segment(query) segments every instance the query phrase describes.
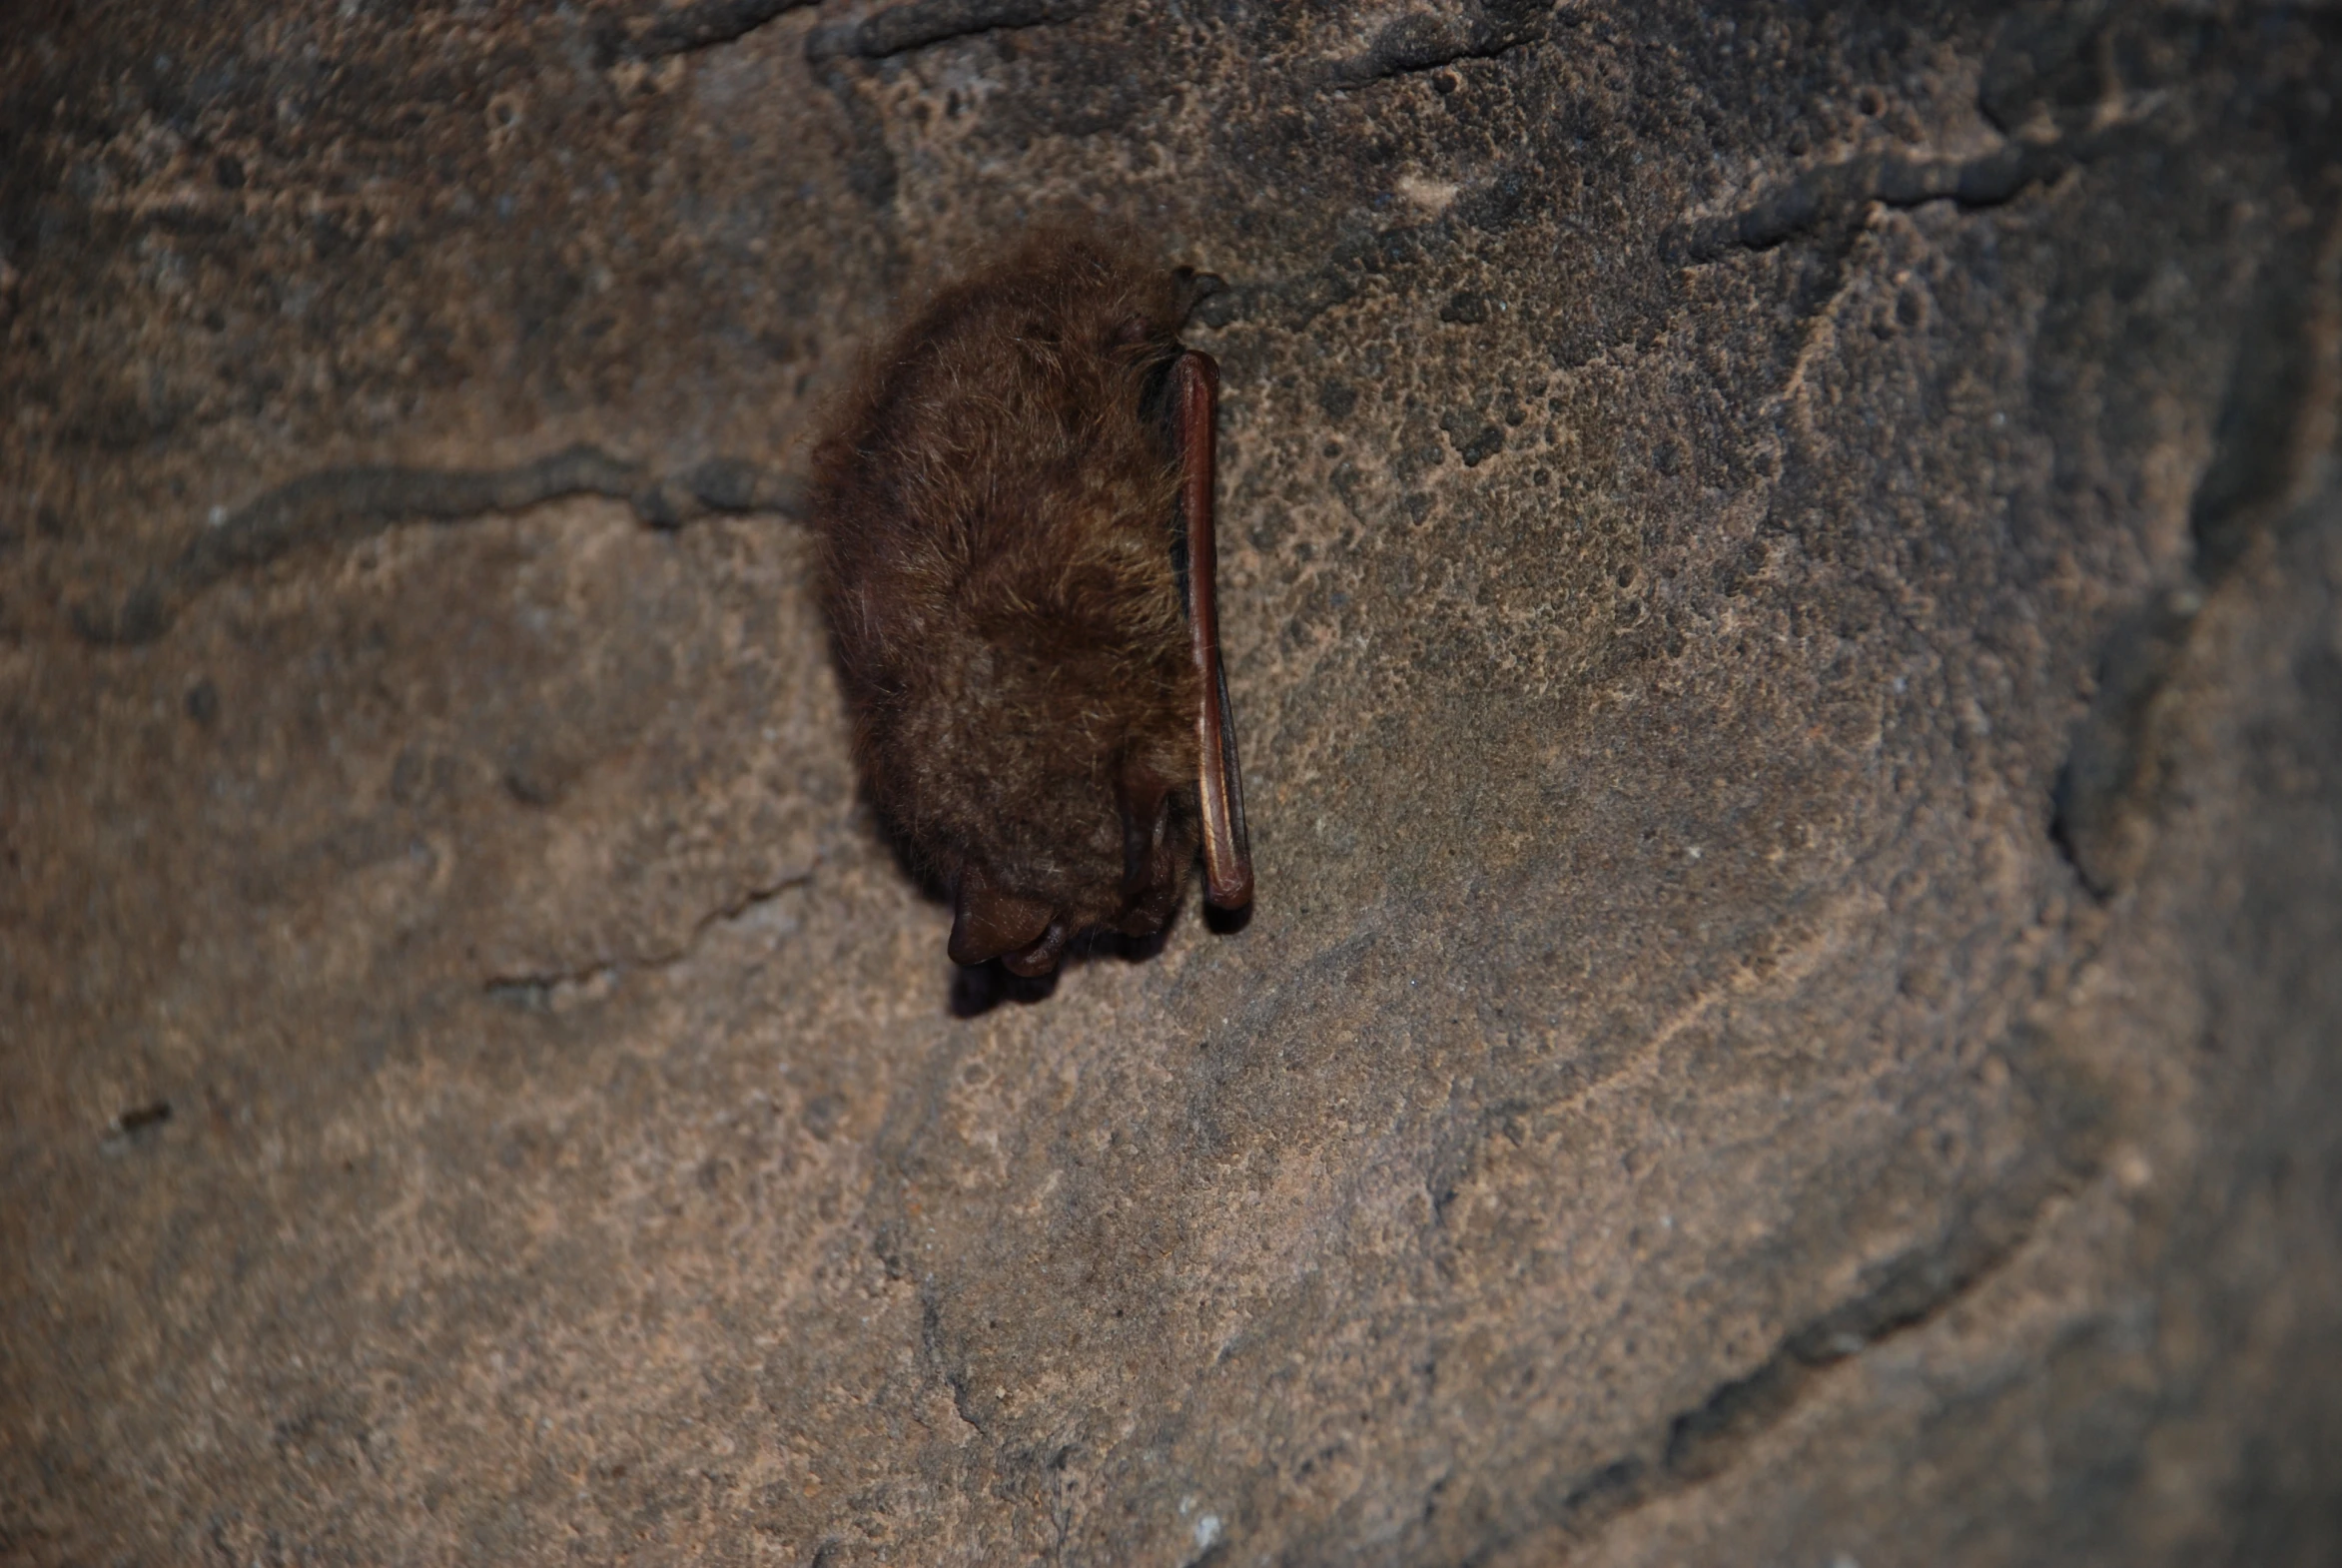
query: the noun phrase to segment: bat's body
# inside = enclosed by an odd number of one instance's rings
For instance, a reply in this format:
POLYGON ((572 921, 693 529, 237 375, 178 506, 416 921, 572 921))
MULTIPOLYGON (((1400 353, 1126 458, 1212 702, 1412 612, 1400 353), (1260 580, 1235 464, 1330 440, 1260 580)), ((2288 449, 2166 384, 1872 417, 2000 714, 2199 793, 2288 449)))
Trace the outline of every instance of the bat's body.
POLYGON ((1249 903, 1251 883, 1232 733, 1218 661, 1213 587, 1212 430, 1216 378, 1210 359, 1177 345, 1185 286, 1095 238, 1054 236, 939 295, 875 364, 817 454, 814 511, 826 546, 827 600, 870 794, 895 835, 956 902, 950 956, 964 964, 999 958, 1022 975, 1054 970, 1069 940, 1093 928, 1152 935, 1170 919, 1200 847, 1208 902, 1230 909, 1249 903))

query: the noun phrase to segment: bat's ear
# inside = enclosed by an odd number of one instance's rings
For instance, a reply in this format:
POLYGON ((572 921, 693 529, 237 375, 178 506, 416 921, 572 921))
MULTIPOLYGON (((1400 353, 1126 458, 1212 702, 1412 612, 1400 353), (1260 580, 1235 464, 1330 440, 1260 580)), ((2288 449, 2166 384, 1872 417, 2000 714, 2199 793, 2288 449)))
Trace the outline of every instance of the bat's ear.
POLYGON ((1053 911, 1046 903, 1007 892, 995 885, 980 865, 971 861, 962 871, 955 886, 955 920, 948 944, 949 957, 957 964, 972 965, 1040 947, 1051 932, 1053 911))

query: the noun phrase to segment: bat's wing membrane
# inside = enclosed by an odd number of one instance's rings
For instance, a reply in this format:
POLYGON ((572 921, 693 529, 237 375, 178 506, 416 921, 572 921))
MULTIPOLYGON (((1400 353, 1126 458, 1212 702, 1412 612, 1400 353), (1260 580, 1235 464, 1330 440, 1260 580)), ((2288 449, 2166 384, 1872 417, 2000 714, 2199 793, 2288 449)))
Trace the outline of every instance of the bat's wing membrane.
POLYGON ((1242 800, 1236 737, 1217 640, 1215 592, 1214 443, 1217 385, 1216 364, 1207 354, 1184 350, 1173 367, 1173 392, 1187 562, 1186 583, 1188 621, 1200 692, 1196 725, 1200 756, 1199 792, 1206 901, 1223 910, 1241 909, 1251 903, 1254 881, 1242 800))

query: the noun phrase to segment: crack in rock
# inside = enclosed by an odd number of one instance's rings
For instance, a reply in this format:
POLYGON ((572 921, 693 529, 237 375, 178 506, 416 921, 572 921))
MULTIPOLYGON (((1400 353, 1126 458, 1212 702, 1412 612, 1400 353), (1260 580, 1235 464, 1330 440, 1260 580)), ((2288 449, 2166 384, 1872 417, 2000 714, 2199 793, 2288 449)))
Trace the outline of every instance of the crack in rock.
POLYGON ((603 70, 622 60, 651 61, 732 43, 786 13, 816 4, 819 0, 702 0, 698 3, 659 8, 646 15, 614 20, 602 25, 595 34, 595 61, 603 70))
POLYGON ((1944 199, 1975 211, 2001 206, 2072 167, 2098 159, 2135 139, 2134 126, 2123 124, 2085 135, 2044 140, 2012 139, 1989 152, 1962 160, 1901 153, 1868 154, 1804 170, 1743 208, 1722 217, 1681 223, 1670 237, 1666 250, 1693 264, 1712 262, 1735 250, 1766 252, 1795 237, 1852 221, 1873 203, 1904 210, 1944 199))
POLYGON ((2087 891, 2103 901, 2135 875, 2147 852, 2146 817, 2159 786, 2153 755, 2154 702, 2176 668, 2206 598, 2242 560, 2255 537, 2288 532, 2311 516, 2342 425, 2342 203, 2319 224, 2306 226, 2270 260, 2251 303, 2214 429, 2213 450, 2191 498, 2188 527, 2194 555, 2173 580, 2116 623, 2102 647, 2091 704, 2077 724, 2052 790, 2051 837, 2087 891))
MULTIPOLYGON (((1931 1242, 1909 1248, 1870 1271, 1862 1289, 1788 1332, 1755 1368, 1715 1386, 1703 1400, 1669 1417, 1644 1447, 1582 1472, 1519 1529, 1496 1532, 1478 1555, 1492 1555, 1532 1532, 1554 1525, 1582 1537, 1622 1514, 1721 1474, 1804 1400, 1824 1372, 1893 1337, 1931 1323, 1993 1276, 2031 1235, 2052 1199, 2075 1190, 2103 1167, 2109 1134, 2107 1108, 2097 1093, 2053 1057, 2043 1057, 2025 1076, 2043 1125, 2025 1153, 1992 1189, 1971 1200, 1931 1242)), ((2020 1041, 2007 1054, 2019 1062, 2037 1056, 2020 1041)))
POLYGON ((1703 1401, 1672 1416, 1647 1453, 1628 1454, 1583 1473, 1564 1489, 1548 1520, 1582 1534, 1620 1515, 1722 1473, 1758 1438, 1797 1407, 1821 1372, 1900 1332, 1925 1325, 1981 1282, 2008 1257, 2023 1236, 1963 1230, 1937 1246, 1904 1254, 1885 1268, 1882 1282, 1790 1333, 1753 1371, 1717 1386, 1703 1401))
POLYGON ((2136 821, 2130 806, 2142 775, 2151 704, 2164 686, 2204 600, 2202 587, 2190 579, 2154 597, 2117 623, 2100 650, 2094 693, 2087 711, 2076 724, 2051 791, 2050 837, 2087 892, 2104 900, 2136 869, 2138 846, 2127 829, 2136 821))
POLYGON ((877 60, 937 43, 1001 30, 1026 28, 1069 21, 1094 9, 1099 0, 907 0, 862 17, 818 26, 807 35, 806 57, 815 63, 843 57, 877 60))
MULTIPOLYGON (((932 1294, 923 1290, 921 1301, 921 1351, 944 1383, 958 1418, 979 1436, 993 1442, 994 1435, 974 1403, 967 1367, 946 1355, 942 1342, 941 1308, 932 1294)), ((889 1258, 890 1276, 896 1275, 901 1260, 889 1258)))
MULTIPOLYGON (((1430 287, 1452 287, 1438 270, 1443 255, 1475 236, 1502 233, 1548 210, 1552 191, 1534 164, 1515 163, 1461 189, 1445 211, 1430 220, 1366 232, 1337 242, 1323 265, 1281 278, 1227 284, 1200 300, 1193 317, 1201 325, 1218 330, 1238 321, 1272 322, 1289 331, 1304 331, 1326 313, 1379 289, 1398 299, 1410 299, 1430 287)), ((1442 320, 1452 325, 1474 325, 1456 315, 1455 296, 1443 311, 1442 320)))
POLYGON ((1351 87, 1439 69, 1462 61, 1493 59, 1545 40, 1557 0, 1481 0, 1466 18, 1448 18, 1425 12, 1411 12, 1383 26, 1366 52, 1337 63, 1328 72, 1328 86, 1351 87))
POLYGON ((607 998, 624 970, 655 971, 670 968, 691 958, 711 928, 737 923, 786 893, 811 885, 817 866, 748 891, 738 899, 698 917, 686 938, 669 950, 631 959, 601 959, 577 967, 492 976, 481 985, 488 998, 529 1012, 551 1013, 607 998))
POLYGON ((1979 1222, 1955 1231, 1938 1246, 1904 1253, 1882 1269, 1877 1283, 1786 1336, 1772 1354, 1751 1373, 1718 1386, 1700 1406, 1678 1413, 1669 1423, 1663 1468, 1669 1476, 1692 1482, 1721 1472, 1753 1436, 1774 1424, 1796 1404, 1816 1374, 1897 1333, 1931 1320, 2004 1261, 2031 1226, 2029 1213, 2020 1226, 1979 1222))
POLYGON ((447 469, 393 465, 334 467, 303 475, 265 493, 232 514, 215 509, 214 519, 167 565, 149 572, 116 606, 76 605, 70 615, 75 628, 88 641, 108 645, 143 644, 162 637, 188 602, 237 571, 259 567, 305 545, 352 543, 405 522, 456 524, 580 494, 626 499, 647 526, 670 530, 709 512, 771 510, 793 518, 803 514, 804 480, 736 458, 714 457, 675 474, 653 475, 643 465, 614 457, 593 445, 580 443, 529 463, 495 469, 447 469))

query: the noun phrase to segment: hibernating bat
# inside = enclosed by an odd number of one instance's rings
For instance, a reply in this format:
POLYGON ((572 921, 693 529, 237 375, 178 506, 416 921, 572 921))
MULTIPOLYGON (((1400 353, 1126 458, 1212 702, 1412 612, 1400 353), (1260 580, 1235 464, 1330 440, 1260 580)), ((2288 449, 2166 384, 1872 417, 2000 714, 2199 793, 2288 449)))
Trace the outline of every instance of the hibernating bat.
POLYGON ((1084 231, 1051 231, 936 295, 877 358, 839 410, 816 455, 811 510, 823 544, 824 594, 870 798, 916 868, 950 893, 956 911, 948 953, 962 965, 997 959, 1022 976, 1054 971, 1070 939, 1101 929, 1146 937, 1167 925, 1200 848, 1206 902, 1228 911, 1249 905, 1252 875, 1215 621, 1213 505, 1214 361, 1177 343, 1195 279, 1153 264, 1133 243, 1084 231))

